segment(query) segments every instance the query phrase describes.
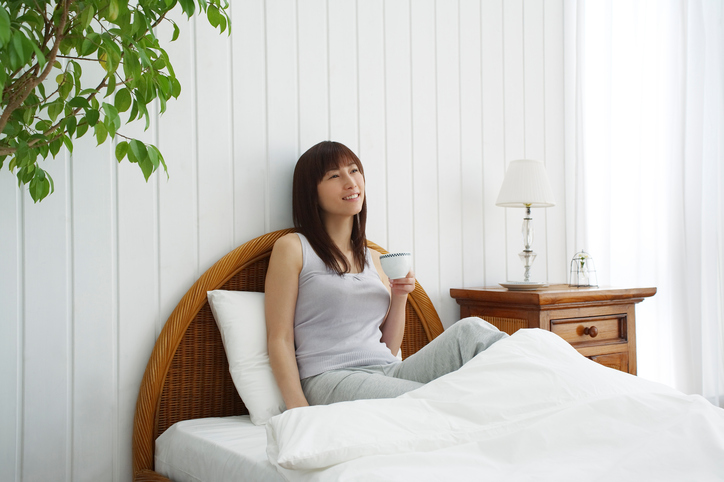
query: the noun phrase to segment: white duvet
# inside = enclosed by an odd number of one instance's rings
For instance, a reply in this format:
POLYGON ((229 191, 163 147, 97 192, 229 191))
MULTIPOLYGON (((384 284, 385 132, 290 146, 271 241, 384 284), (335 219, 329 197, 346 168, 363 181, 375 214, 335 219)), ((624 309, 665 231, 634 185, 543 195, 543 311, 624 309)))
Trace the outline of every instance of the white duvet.
POLYGON ((271 419, 267 425, 267 455, 282 476, 290 481, 312 481, 563 480, 694 481, 724 480, 724 412, 698 396, 687 396, 673 389, 602 366, 583 357, 557 335, 537 330, 522 330, 497 343, 457 371, 396 399, 364 400, 290 410, 271 419))

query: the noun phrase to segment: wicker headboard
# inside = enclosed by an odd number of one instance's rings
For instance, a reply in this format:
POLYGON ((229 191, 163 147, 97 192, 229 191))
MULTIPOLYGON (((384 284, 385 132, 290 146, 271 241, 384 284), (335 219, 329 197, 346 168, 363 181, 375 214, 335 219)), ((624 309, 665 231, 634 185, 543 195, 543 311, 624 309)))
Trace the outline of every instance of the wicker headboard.
MULTIPOLYGON (((174 423, 188 419, 240 415, 248 413, 233 384, 220 335, 207 300, 207 291, 218 289, 263 292, 266 272, 272 247, 277 239, 294 230, 288 229, 266 234, 246 243, 224 256, 201 276, 183 297, 167 321, 156 342, 142 380, 136 407, 133 432, 133 472, 135 481, 169 480, 153 472, 155 439, 174 423)), ((413 354, 444 330, 433 304, 420 285, 416 284, 414 292, 408 297, 405 332, 402 347, 403 358, 413 354)), ((368 242, 369 247, 383 253, 387 252, 374 243, 368 242)))

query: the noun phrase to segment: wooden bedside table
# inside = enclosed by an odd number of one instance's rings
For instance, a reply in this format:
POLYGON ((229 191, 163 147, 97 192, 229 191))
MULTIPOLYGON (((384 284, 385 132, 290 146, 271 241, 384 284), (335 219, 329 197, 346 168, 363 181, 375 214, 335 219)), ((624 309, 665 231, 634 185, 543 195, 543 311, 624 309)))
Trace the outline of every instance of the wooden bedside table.
POLYGON ((541 328, 557 334, 567 341, 582 354, 599 363, 632 374, 636 375, 635 304, 656 293, 656 288, 619 289, 615 288, 572 288, 567 285, 554 285, 543 289, 527 291, 515 291, 502 288, 471 288, 451 289, 450 293, 460 306, 460 317, 479 316, 510 335, 521 328, 541 328))

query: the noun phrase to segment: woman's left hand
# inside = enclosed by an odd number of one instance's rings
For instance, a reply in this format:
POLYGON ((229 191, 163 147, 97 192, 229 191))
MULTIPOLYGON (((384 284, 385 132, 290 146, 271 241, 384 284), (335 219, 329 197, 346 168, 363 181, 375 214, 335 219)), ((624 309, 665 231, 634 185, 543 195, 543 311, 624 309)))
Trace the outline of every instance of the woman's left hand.
POLYGON ((415 286, 415 277, 413 271, 410 271, 406 277, 397 279, 389 279, 391 290, 393 296, 406 296, 414 290, 415 286))

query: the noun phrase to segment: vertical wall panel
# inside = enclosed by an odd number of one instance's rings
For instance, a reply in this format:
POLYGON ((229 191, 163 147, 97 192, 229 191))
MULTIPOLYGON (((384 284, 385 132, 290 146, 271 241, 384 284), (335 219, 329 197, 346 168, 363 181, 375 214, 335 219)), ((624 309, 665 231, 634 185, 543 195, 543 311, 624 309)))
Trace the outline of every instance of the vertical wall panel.
MULTIPOLYGON (((442 292, 440 280, 440 231, 438 193, 437 94, 436 55, 436 16, 434 0, 412 1, 410 8, 411 19, 412 125, 412 153, 414 161, 413 181, 414 185, 414 245, 415 273, 433 302, 437 305, 447 294, 442 292)), ((453 321, 445 319, 446 323, 453 321)))
POLYGON ((566 248, 565 150, 564 141, 564 108, 563 15, 563 0, 548 1, 544 3, 544 49, 545 117, 544 123, 546 168, 549 176, 556 201, 556 207, 546 209, 546 221, 548 277, 549 282, 566 282, 568 274, 568 262, 574 253, 569 254, 566 248))
POLYGON ((150 182, 157 182, 159 191, 159 257, 160 321, 165 322, 178 302, 189 288, 189 282, 202 273, 199 258, 199 207, 198 198, 196 122, 190 121, 188 113, 196 113, 196 79, 194 71, 194 39, 190 27, 191 23, 178 11, 173 18, 181 28, 179 38, 174 42, 168 42, 172 37, 172 26, 163 23, 157 34, 172 60, 174 70, 182 88, 179 98, 167 104, 167 110, 158 118, 157 141, 168 167, 168 177, 160 169, 150 182))
POLYGON ((356 0, 333 0, 328 2, 329 16, 328 20, 329 36, 329 68, 330 128, 331 139, 341 142, 357 153, 359 149, 358 100, 357 44, 356 0))
POLYGON ((387 148, 386 153, 387 173, 388 231, 387 247, 392 251, 408 251, 413 249, 413 217, 415 213, 412 202, 413 196, 413 168, 411 152, 411 144, 410 41, 410 4, 408 0, 388 0, 385 4, 384 18, 385 26, 385 37, 386 125, 387 129, 386 136, 387 148))
POLYGON ((367 231, 368 238, 378 243, 386 243, 387 238, 386 167, 385 147, 386 143, 385 102, 385 58, 383 0, 370 0, 357 3, 358 61, 359 132, 359 156, 365 167, 365 172, 368 216, 367 231))
POLYGON ((0 392, 0 480, 17 481, 20 477, 20 458, 22 447, 22 426, 23 397, 22 381, 23 367, 22 336, 23 332, 21 299, 23 285, 21 267, 23 250, 22 229, 21 195, 17 188, 16 178, 5 171, 0 171, 0 205, 5 206, 0 211, 0 308, 0 375, 0 383, 3 388, 0 392))
POLYGON ((69 317, 69 294, 71 275, 68 268, 69 248, 67 239, 70 217, 67 199, 69 184, 67 169, 68 156, 62 151, 55 160, 45 166, 55 182, 55 194, 39 204, 33 204, 29 194, 25 193, 24 245, 25 258, 23 262, 24 275, 24 338, 23 355, 24 369, 23 448, 22 473, 24 480, 69 480, 71 443, 70 420, 71 371, 69 345, 73 325, 69 317))
POLYGON ((231 6, 233 32, 232 37, 234 142, 235 210, 235 246, 264 233, 266 221, 265 209, 250 209, 249 206, 261 206, 266 207, 269 194, 266 188, 267 161, 266 64, 265 12, 263 0, 251 0, 242 2, 234 2, 231 6))
POLYGON ((482 121, 484 192, 484 232, 483 247, 485 254, 485 285, 492 286, 507 279, 506 236, 505 209, 494 205, 504 178, 506 163, 506 151, 505 147, 506 131, 505 115, 506 111, 505 96, 506 88, 504 70, 504 41, 503 4, 502 0, 481 2, 482 53, 482 121))
POLYGON ((144 133, 143 121, 121 129, 124 134, 157 144, 168 162, 170 179, 161 171, 146 183, 138 166, 112 161, 112 145, 97 148, 91 137, 77 143, 71 164, 63 155, 45 162, 55 179, 56 192, 40 204, 32 204, 27 193, 18 194, 14 175, 0 170, 0 197, 6 207, 0 214, 0 376, 4 389, 0 399, 0 478, 4 480, 130 480, 132 422, 138 388, 156 336, 179 299, 206 268, 233 247, 268 231, 291 226, 292 169, 299 155, 314 143, 330 138, 344 142, 359 154, 366 169, 368 204, 368 238, 391 250, 413 250, 416 274, 448 327, 460 315, 449 295, 450 287, 494 285, 506 279, 523 279, 520 262, 522 210, 494 206, 508 161, 526 156, 545 161, 559 203, 553 208, 533 212, 537 230, 535 274, 553 283, 564 282, 567 271, 563 123, 563 0, 247 0, 231 4, 233 36, 219 35, 203 17, 190 21, 179 11, 173 13, 182 35, 172 44, 169 24, 157 29, 182 85, 181 99, 170 101, 165 115, 152 114, 151 128, 144 133))
POLYGON ((331 47, 328 41, 328 2, 324 0, 312 0, 298 3, 298 13, 297 24, 299 32, 298 37, 298 59, 306 59, 299 62, 298 85, 299 99, 299 155, 315 144, 324 140, 336 140, 332 134, 330 124, 330 98, 329 51, 331 47))
POLYGON ((483 143, 482 108, 482 93, 481 4, 474 0, 460 0, 459 12, 460 76, 460 135, 461 157, 461 190, 463 285, 468 286, 481 286, 485 285, 484 234, 483 143))
MULTIPOLYGON (((131 443, 133 418, 139 386, 157 334, 157 328, 160 324, 159 303, 159 283, 157 243, 157 188, 153 177, 146 182, 138 165, 124 162, 117 165, 117 234, 118 266, 117 270, 118 322, 116 329, 117 349, 117 396, 116 405, 118 426, 116 446, 117 472, 115 476, 120 480, 131 480, 131 443)), ((153 143, 156 126, 152 126, 148 131, 144 131, 145 120, 123 127, 124 134, 147 143, 153 143)))
POLYGON ((98 481, 108 476, 108 469, 113 463, 113 446, 115 405, 107 402, 114 399, 115 379, 108 375, 114 371, 113 281, 112 223, 111 174, 115 157, 112 153, 112 143, 98 148, 94 137, 88 136, 75 142, 72 167, 73 273, 73 361, 73 405, 72 410, 73 442, 73 481, 98 481))
POLYGON ((229 55, 230 42, 227 35, 221 35, 205 21, 197 21, 195 45, 196 51, 196 79, 198 86, 196 93, 198 118, 207 120, 197 123, 199 215, 199 255, 202 272, 209 268, 216 260, 231 249, 234 244, 233 230, 234 226, 233 171, 231 151, 232 142, 231 125, 232 114, 231 109, 233 96, 231 90, 229 55))
MULTIPOLYGON (((462 195, 460 102, 459 5, 457 1, 436 2, 437 95, 438 107, 438 153, 439 211, 446 214, 440 217, 440 286, 460 286, 462 282, 462 195)), ((460 310, 449 295, 441 297, 439 308, 442 317, 452 321, 456 320, 455 312, 460 310)))
POLYGON ((288 227, 292 225, 291 208, 292 174, 294 165, 298 157, 298 132, 297 63, 296 3, 289 0, 267 0, 266 5, 267 93, 267 112, 268 130, 267 161, 269 165, 268 184, 270 199, 268 210, 269 230, 275 230, 288 227))

